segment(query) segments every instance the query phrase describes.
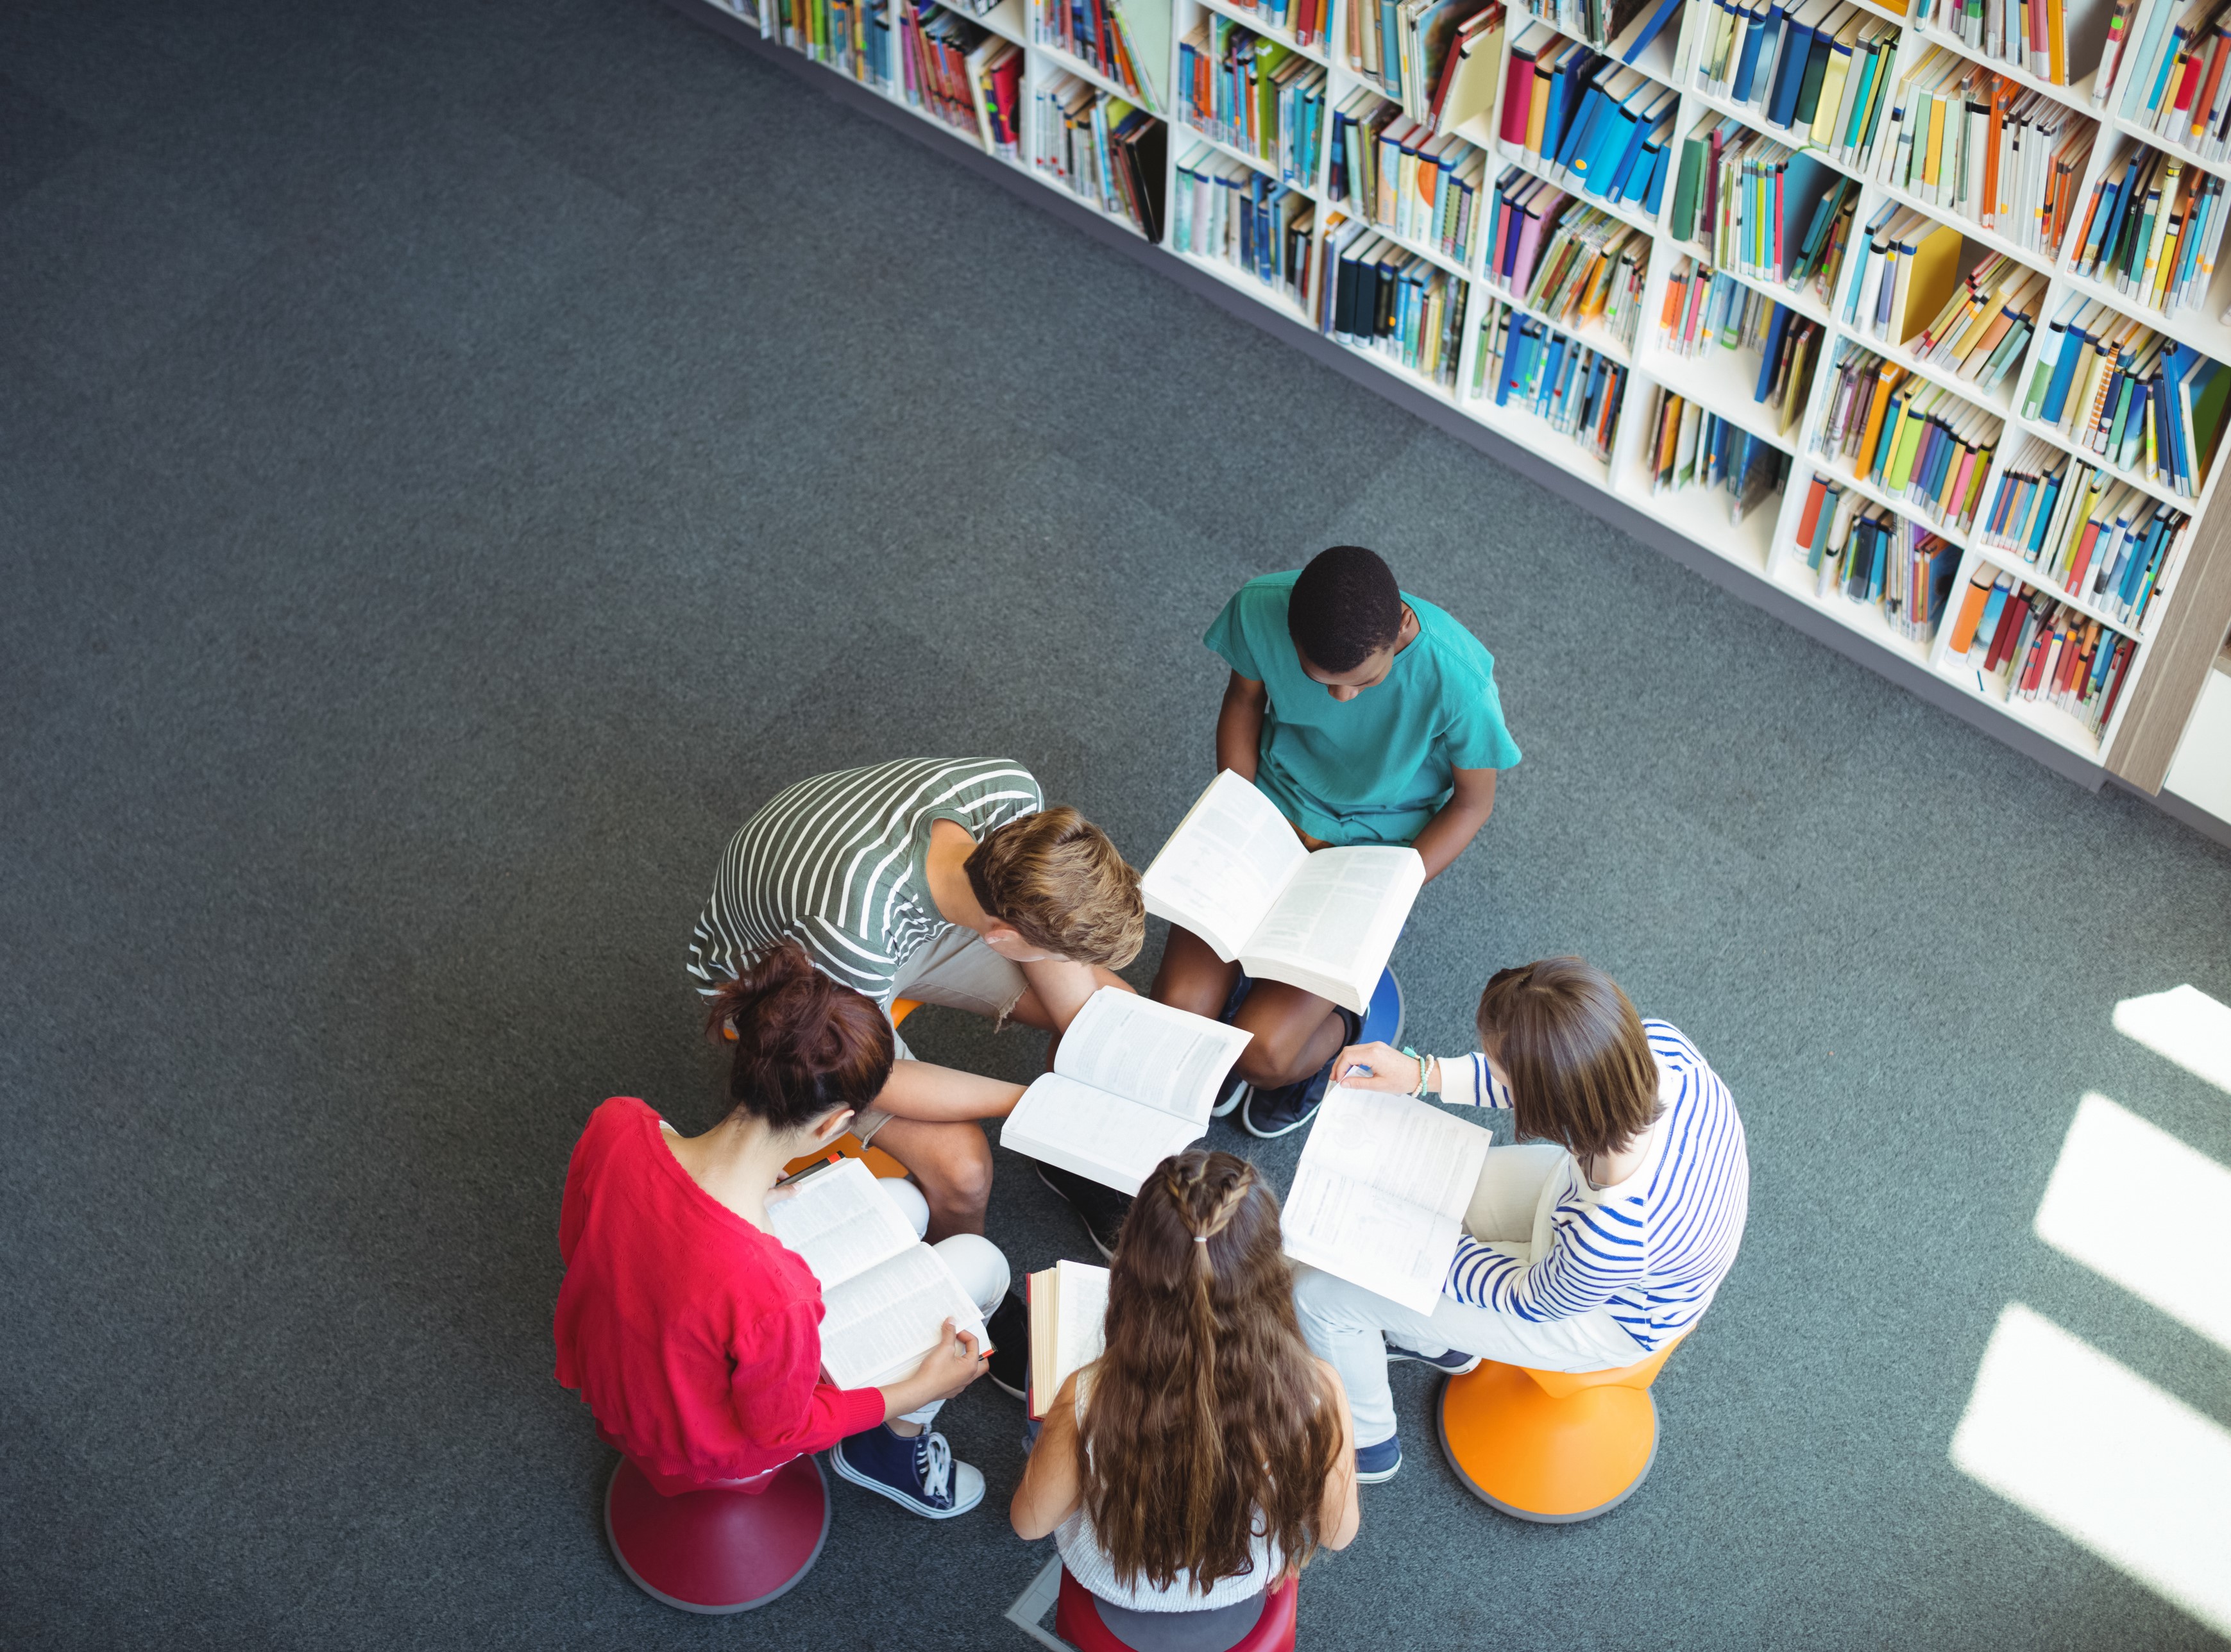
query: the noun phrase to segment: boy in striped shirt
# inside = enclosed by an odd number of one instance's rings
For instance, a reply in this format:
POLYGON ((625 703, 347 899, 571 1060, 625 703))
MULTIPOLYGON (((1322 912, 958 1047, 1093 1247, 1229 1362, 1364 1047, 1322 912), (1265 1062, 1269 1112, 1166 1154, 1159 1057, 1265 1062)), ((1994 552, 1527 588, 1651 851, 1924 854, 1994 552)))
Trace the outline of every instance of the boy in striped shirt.
MULTIPOLYGON (((1007 759, 909 759, 810 778, 779 793, 736 833, 721 858, 714 890, 695 929, 688 970, 702 995, 784 940, 796 940, 822 971, 889 1009, 899 997, 970 1010, 1003 1024, 1010 1017, 1058 1034, 1103 984, 1130 990, 1113 971, 1137 956, 1145 928, 1137 876, 1103 834, 1069 807, 1048 808, 1030 771, 1007 759)), ((1004 1117, 1021 1097, 1022 1087, 915 1060, 901 1038, 892 1075, 876 1104, 855 1119, 854 1134, 877 1141, 912 1171, 930 1207, 929 1240, 981 1229, 992 1177, 991 1151, 977 1120, 1004 1117)))

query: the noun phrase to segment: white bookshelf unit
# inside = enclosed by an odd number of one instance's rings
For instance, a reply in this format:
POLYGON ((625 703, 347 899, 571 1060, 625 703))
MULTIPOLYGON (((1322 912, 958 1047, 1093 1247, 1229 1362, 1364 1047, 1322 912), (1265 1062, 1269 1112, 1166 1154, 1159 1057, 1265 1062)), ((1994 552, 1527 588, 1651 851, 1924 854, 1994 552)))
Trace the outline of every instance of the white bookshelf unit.
MULTIPOLYGON (((1423 343, 1410 356, 1334 335, 1325 283, 1328 229, 1361 215, 1335 195, 1334 113, 1384 89, 1350 59, 1351 10, 1378 0, 1290 0, 1281 14, 1232 0, 1082 0, 1088 17, 1120 12, 1138 87, 1055 44, 1067 0, 1000 0, 986 16, 946 7, 984 61, 1020 50, 1019 110, 1011 145, 976 74, 967 75, 974 117, 911 91, 902 27, 941 8, 909 0, 672 0, 682 10, 718 10, 727 28, 799 54, 1116 227, 1147 259, 1170 259, 1290 338, 1296 326, 1406 390, 1446 427, 1484 430, 1558 468, 1575 494, 1622 524, 1637 517, 1717 559, 1724 584, 1793 618, 1791 603, 1863 658, 2073 776, 2157 793, 2201 702, 2231 616, 2231 521, 2220 449, 2192 498, 2085 450, 2065 431, 2023 416, 2023 400, 2052 320, 2072 298, 2088 300, 2231 367, 2231 245, 2197 306, 2163 313, 2075 269, 2093 189, 2144 146, 2204 171, 2231 177, 2231 159, 2208 158, 2123 113, 2156 10, 2181 13, 2184 0, 2140 0, 2105 97, 2092 101, 2112 0, 2066 0, 2066 85, 2058 85, 1891 4, 1853 0, 1858 11, 1888 23, 1898 43, 1892 91, 1930 49, 1989 69, 2058 107, 2061 131, 2097 126, 2058 247, 1989 227, 1891 185, 1879 146, 1863 155, 1821 148, 1704 86, 1698 62, 1721 7, 1688 0, 1633 66, 1678 99, 1659 208, 1585 200, 1649 238, 1646 273, 1632 343, 1594 320, 1576 329, 1534 310, 1487 267, 1485 220, 1506 167, 1569 188, 1559 169, 1501 137, 1509 46, 1531 25, 1578 38, 1546 0, 1538 16, 1512 3, 1497 43, 1464 67, 1471 115, 1450 129, 1484 156, 1469 247, 1460 251, 1374 223, 1368 229, 1405 251, 1448 327, 1453 361, 1423 343), (1698 354, 1675 355, 1660 335, 1668 281, 1711 261, 1709 244, 1674 240, 1675 171, 1684 140, 1713 118, 1796 149, 1858 186, 1851 241, 1830 292, 1717 272, 1821 328, 1801 416, 1786 430, 1753 396, 1761 356, 1708 342, 1698 354), (2034 332, 2005 378, 1988 391, 1948 366, 1851 321, 1866 226, 1886 205, 1911 208, 1958 234, 1960 271, 1999 256, 2045 281, 2034 332), (1982 532, 2002 476, 2066 456, 2187 514, 2141 617, 2128 622, 1982 532), (1879 485, 1823 442, 1841 356, 1865 350, 1952 394, 1958 415, 1996 438, 1972 519, 1951 522, 1879 485), (2098 728, 2042 695, 2024 698, 1950 652, 1949 645, 1970 580, 1998 572, 2060 602, 2135 646, 2111 714, 2098 728), (1796 537, 1814 477, 1818 476, 1948 542, 1957 565, 1941 623, 1923 636, 1817 576, 1796 537), (1602 450, 1477 383, 1484 327, 1502 308, 1553 326, 1625 375, 1624 395, 1602 450), (1264 138, 1252 149, 1196 119, 1180 69, 1213 18, 1291 50, 1289 80, 1322 82, 1315 143, 1264 138), (1665 390, 1768 442, 1788 461, 1785 486, 1736 525, 1724 491, 1653 490, 1658 440, 1651 416, 1665 390), (1179 173, 1222 172, 1232 194, 1260 199, 1277 242, 1248 267, 1177 244, 1179 173), (1164 126, 1150 152, 1161 171, 1158 222, 1143 222, 1109 177, 1107 135, 1129 105, 1164 126), (1269 16, 1322 17, 1322 29, 1303 41, 1269 16)), ((1911 0, 1924 18, 1954 15, 1952 0, 1911 0)))

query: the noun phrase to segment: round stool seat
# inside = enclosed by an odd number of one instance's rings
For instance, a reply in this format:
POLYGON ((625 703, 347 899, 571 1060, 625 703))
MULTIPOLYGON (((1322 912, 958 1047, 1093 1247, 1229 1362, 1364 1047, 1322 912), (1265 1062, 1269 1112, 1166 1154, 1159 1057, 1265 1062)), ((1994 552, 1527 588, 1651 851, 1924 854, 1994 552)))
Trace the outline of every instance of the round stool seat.
POLYGON ((831 1509, 825 1478, 817 1459, 806 1455, 738 1486, 691 1487, 689 1483, 648 1474, 631 1459, 623 1458, 609 1482, 605 1505, 606 1533, 619 1565, 635 1584, 666 1604, 703 1615, 731 1614, 762 1606, 795 1587, 818 1558, 829 1530, 831 1509))
MULTIPOLYGON (((1063 1566, 1056 1610, 1055 1632, 1078 1652, 1134 1652, 1128 1643, 1119 1639, 1101 1618, 1090 1593, 1063 1566)), ((1259 1620, 1229 1652, 1294 1652, 1297 1629, 1297 1582, 1290 1577, 1268 1592, 1259 1620)))
POLYGON ((1585 1374, 1542 1371, 1488 1361, 1444 1384, 1438 1409, 1439 1433, 1446 1459, 1467 1487, 1490 1505, 1514 1517, 1541 1523, 1572 1523, 1595 1518, 1618 1506, 1639 1487, 1655 1461, 1659 1421, 1649 1386, 1675 1345, 1670 1344, 1648 1359, 1627 1367, 1585 1374))

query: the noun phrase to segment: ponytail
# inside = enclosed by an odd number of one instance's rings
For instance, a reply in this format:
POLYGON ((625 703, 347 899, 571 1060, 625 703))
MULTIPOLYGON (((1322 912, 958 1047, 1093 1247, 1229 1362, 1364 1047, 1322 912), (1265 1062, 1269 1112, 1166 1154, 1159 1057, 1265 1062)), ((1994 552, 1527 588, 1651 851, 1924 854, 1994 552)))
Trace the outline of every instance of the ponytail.
POLYGON ((711 997, 707 1024, 708 1037, 735 1039, 728 1087, 735 1109, 784 1131, 801 1128, 837 1107, 863 1108, 882 1091, 894 1062, 895 1045, 890 1023, 870 998, 820 972, 797 944, 786 942, 719 987, 711 997))

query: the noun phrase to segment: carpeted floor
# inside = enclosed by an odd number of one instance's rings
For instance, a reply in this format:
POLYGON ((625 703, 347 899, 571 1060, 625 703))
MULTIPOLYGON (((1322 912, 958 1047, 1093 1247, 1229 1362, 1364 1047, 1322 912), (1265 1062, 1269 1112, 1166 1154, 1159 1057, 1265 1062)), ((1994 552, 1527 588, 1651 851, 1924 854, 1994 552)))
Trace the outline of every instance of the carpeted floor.
MULTIPOLYGON (((2219 1159, 2231 1159, 2226 1098, 2112 1031, 2114 1003, 2186 982, 2231 999, 2231 857, 2127 797, 2087 795, 1782 627, 1162 279, 650 0, 400 0, 354 7, 20 0, 0 21, 0 1642, 10 1647, 1024 1648, 999 1616, 1044 1558, 1007 1531, 1019 1409, 984 1384, 948 1410, 951 1437, 993 1486, 980 1513, 933 1526, 841 1485, 829 1551, 799 1591, 756 1617, 704 1623, 652 1604, 615 1570, 597 1515, 609 1455, 550 1372, 557 1204, 570 1144, 600 1098, 638 1093, 693 1128, 711 1118, 715 1064, 694 1036, 682 948, 727 834, 792 777, 897 753, 1000 753, 1025 760, 1143 863, 1208 775, 1220 668, 1197 639, 1232 587, 1336 541, 1368 542, 1488 642, 1524 759, 1479 843, 1423 897, 1399 954, 1419 1042, 1454 1048, 1492 967, 1580 951, 1691 1035, 1731 1083, 1749 1126, 1756 1194, 1746 1250, 1709 1320, 1665 1372, 1656 1472, 1630 1506, 1583 1528, 1522 1526, 1472 1501, 1437 1458, 1423 1378, 1402 1382, 1408 1467, 1366 1496, 1361 1539, 1307 1575, 1303 1640, 1311 1647, 2181 1647, 2215 1643, 2195 1620, 1956 1470, 1947 1448, 2001 1307, 2024 1301, 2222 1425, 2231 1425, 2231 1356, 2040 1243, 2030 1223, 2079 1095, 2098 1089, 2219 1159)), ((1019 1269, 1085 1251, 1068 1213, 1006 1165, 991 1227, 1019 1269)), ((1038 1043, 929 1011, 908 1033, 930 1055, 1026 1076, 1038 1043)))

